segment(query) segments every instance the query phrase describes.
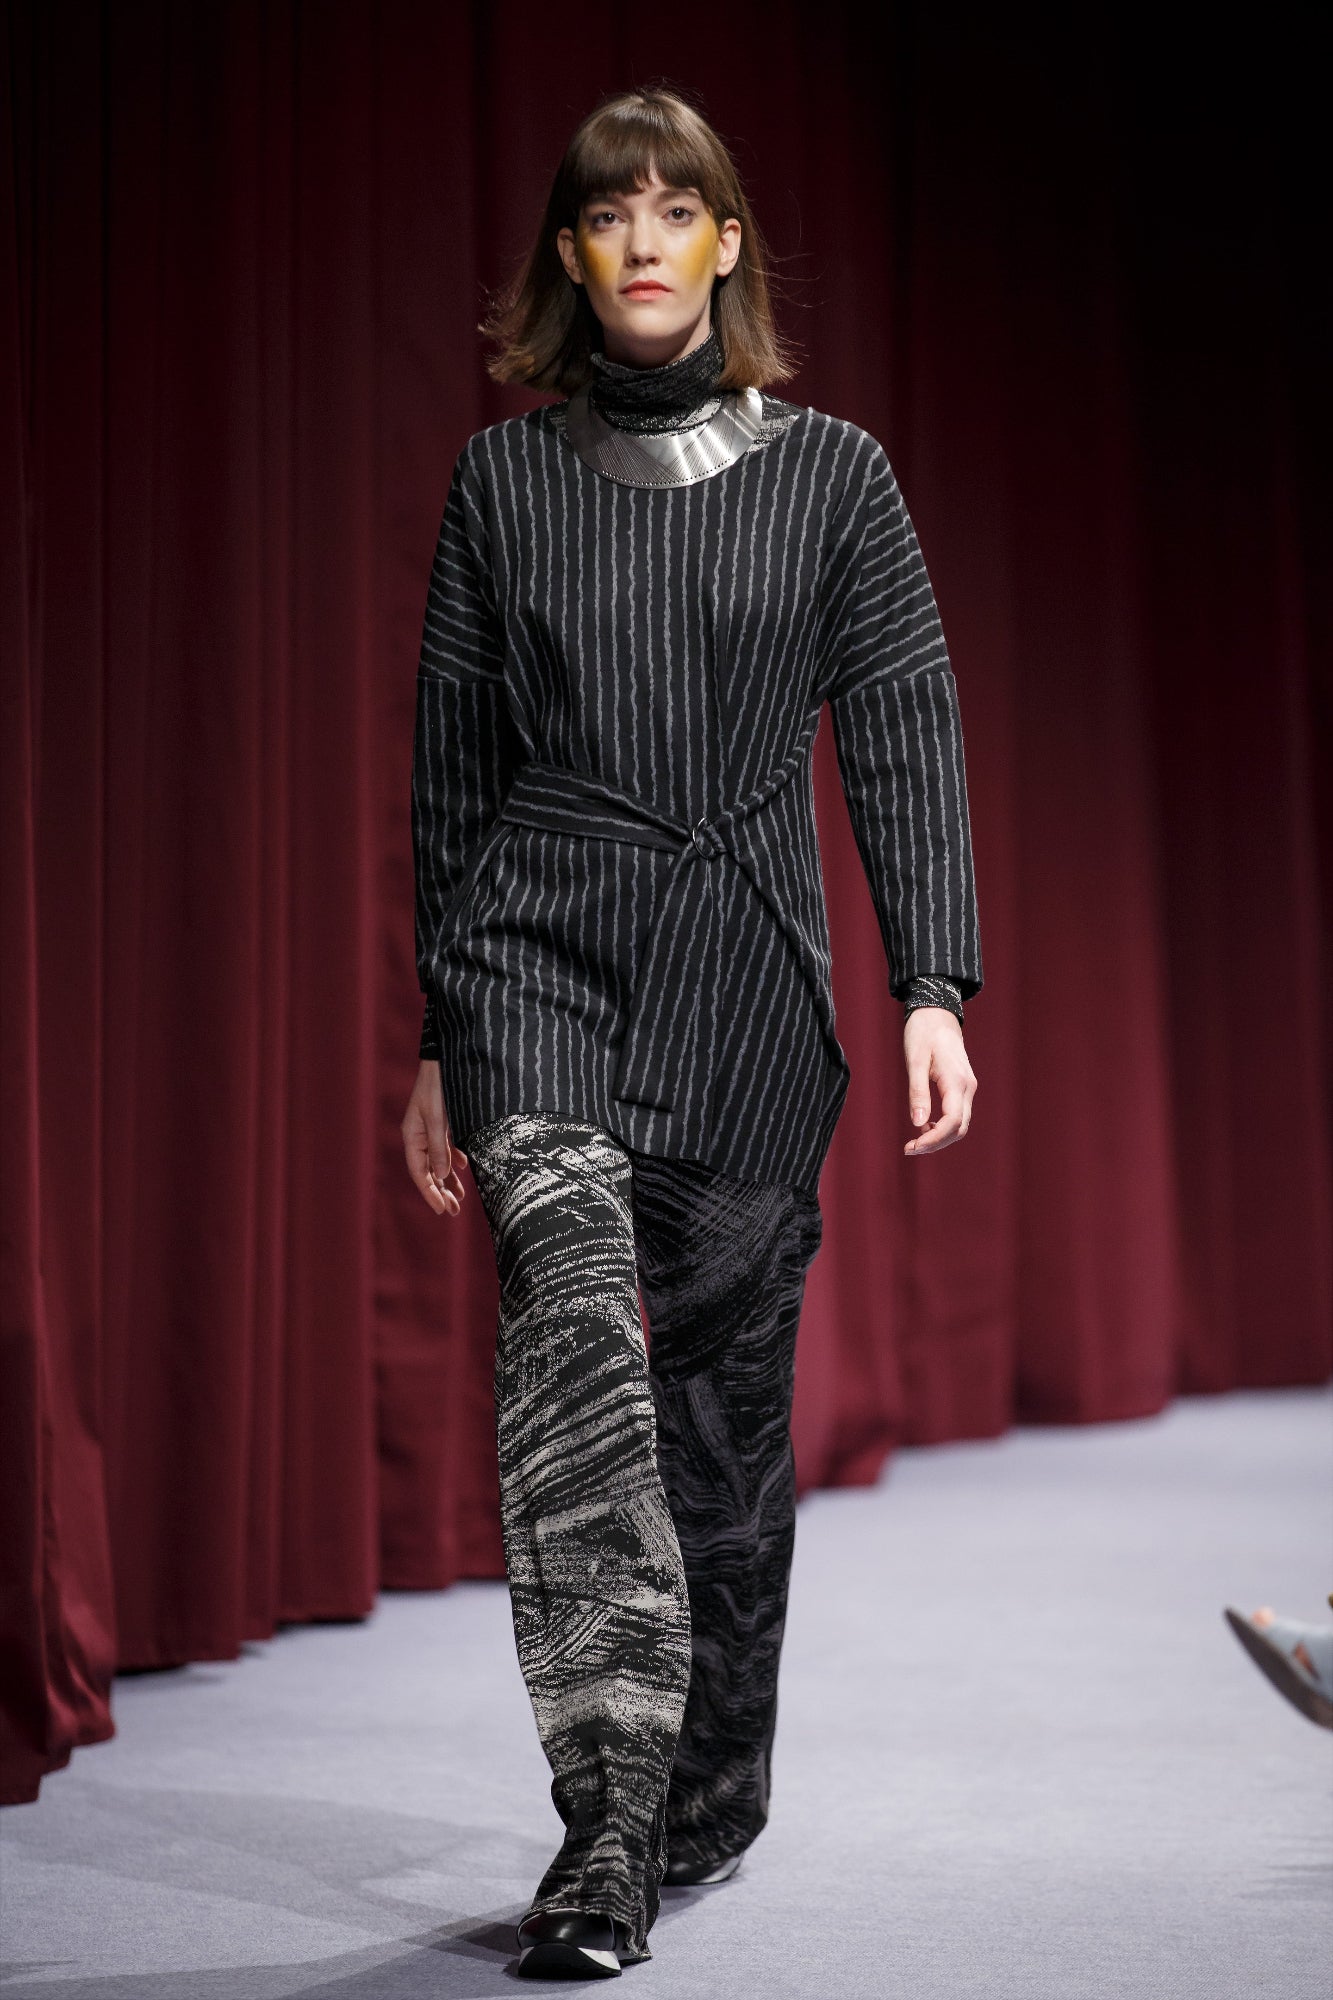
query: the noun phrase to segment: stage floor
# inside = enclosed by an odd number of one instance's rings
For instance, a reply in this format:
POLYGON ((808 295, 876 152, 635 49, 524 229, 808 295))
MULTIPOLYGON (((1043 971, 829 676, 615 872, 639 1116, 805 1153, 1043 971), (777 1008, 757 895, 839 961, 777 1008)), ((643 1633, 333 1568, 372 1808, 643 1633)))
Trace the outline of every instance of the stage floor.
MULTIPOLYGON (((730 1884, 664 1894, 649 1963, 625 1968, 637 1991, 736 2000, 1093 2000, 1328 2000, 1333 1959, 1333 1733, 1308 1724, 1267 1685, 1222 1622, 1225 1602, 1327 1622, 1332 1584, 1333 1394, 1286 1390, 1180 1401, 1154 1420, 1084 1428, 1023 1429, 989 1442, 900 1452, 877 1489, 813 1495, 800 1507, 769 1823, 730 1884)), ((561 1834, 514 1649, 504 1584, 384 1597, 366 1625, 289 1629, 232 1663, 118 1680, 113 1704, 120 1734, 45 1781, 39 1802, 0 1814, 4 1994, 135 2000, 266 2000, 299 1992, 364 2000, 439 2000, 515 1992, 513 1927, 561 1834)))

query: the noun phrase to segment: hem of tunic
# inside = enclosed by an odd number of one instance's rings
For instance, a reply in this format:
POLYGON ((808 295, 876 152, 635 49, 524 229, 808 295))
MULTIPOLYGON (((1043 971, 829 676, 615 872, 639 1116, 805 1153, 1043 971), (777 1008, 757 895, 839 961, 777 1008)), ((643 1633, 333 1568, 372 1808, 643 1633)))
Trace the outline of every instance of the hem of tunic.
POLYGON ((793 1163, 793 1172, 736 1172, 714 1146, 702 1149, 679 1136, 676 1113, 634 1103, 616 1104, 609 1119, 581 1100, 526 1088, 505 1099, 502 1110, 479 1102, 474 1095, 450 1087, 458 1081, 459 1069, 451 1064, 447 1042, 440 1058, 450 1133, 465 1154, 472 1135, 511 1116, 545 1116, 595 1127, 630 1151, 662 1159, 681 1160, 750 1184, 792 1188, 817 1199, 821 1174, 845 1100, 845 1089, 823 1105, 819 1115, 812 1120, 803 1163, 793 1163))

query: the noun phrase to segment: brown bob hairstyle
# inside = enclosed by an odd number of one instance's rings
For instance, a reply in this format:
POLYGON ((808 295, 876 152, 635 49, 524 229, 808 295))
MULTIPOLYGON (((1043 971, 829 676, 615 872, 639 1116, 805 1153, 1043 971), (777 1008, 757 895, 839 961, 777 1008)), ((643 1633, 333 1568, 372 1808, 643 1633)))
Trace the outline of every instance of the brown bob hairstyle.
POLYGON ((643 86, 602 101, 576 129, 556 173, 537 239, 521 268, 497 296, 478 330, 500 345, 485 364, 492 380, 571 395, 592 377, 589 352, 602 347, 602 330, 583 287, 568 278, 555 241, 561 227, 575 229, 583 206, 594 195, 641 190, 656 170, 667 185, 696 187, 718 226, 735 217, 742 228, 740 255, 730 274, 714 280, 709 319, 719 335, 725 360, 718 388, 762 387, 794 373, 793 353, 776 328, 770 301, 769 255, 727 148, 702 114, 673 89, 643 86))

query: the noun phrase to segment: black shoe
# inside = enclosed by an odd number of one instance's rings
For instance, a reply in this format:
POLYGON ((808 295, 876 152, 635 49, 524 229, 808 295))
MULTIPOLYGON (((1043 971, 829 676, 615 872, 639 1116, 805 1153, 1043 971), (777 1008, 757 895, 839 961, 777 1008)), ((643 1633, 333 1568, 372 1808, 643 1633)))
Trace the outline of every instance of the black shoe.
POLYGON ((524 1920, 517 1932, 520 1950, 517 1972, 525 1977, 580 1978, 620 1976, 621 1968, 616 1949, 616 1923, 611 1917, 578 1909, 540 1910, 524 1920))
POLYGON ((664 1886, 688 1886, 719 1883, 730 1879, 740 1867, 742 1855, 738 1854, 715 1863, 687 1861, 683 1858, 674 1862, 669 1860, 662 1879, 664 1886))

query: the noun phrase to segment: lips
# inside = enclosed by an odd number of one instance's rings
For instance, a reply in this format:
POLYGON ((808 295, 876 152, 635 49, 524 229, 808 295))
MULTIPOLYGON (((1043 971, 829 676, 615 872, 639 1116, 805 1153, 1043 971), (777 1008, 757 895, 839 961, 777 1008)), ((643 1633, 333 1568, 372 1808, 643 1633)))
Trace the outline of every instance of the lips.
POLYGON ((623 287, 624 295, 635 296, 648 296, 660 294, 665 295, 670 289, 654 281, 643 281, 623 287))

